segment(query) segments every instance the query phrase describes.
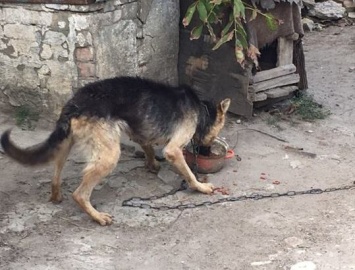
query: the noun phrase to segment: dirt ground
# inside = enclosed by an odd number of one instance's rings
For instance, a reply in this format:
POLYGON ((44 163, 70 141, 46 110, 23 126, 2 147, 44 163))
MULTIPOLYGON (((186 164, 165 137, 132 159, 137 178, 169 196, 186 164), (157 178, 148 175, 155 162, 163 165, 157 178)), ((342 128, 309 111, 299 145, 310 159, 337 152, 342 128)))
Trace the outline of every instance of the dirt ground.
MULTIPOLYGON (((328 193, 224 203, 192 209, 161 211, 121 207, 122 201, 133 196, 147 196, 163 193, 179 185, 180 179, 164 162, 162 170, 158 176, 144 171, 142 159, 132 158, 132 148, 127 147, 120 163, 112 176, 94 191, 92 202, 100 210, 112 213, 115 217, 115 223, 108 227, 100 227, 78 208, 71 197, 71 193, 79 183, 79 174, 82 167, 81 159, 75 153, 71 156, 64 170, 63 190, 65 199, 59 206, 48 202, 51 178, 53 170, 51 166, 33 169, 21 167, 0 154, 0 269, 34 269, 38 270, 71 269, 233 269, 274 270, 278 269, 341 270, 355 269, 355 190, 346 190, 328 193)), ((304 190, 312 188, 326 188, 350 185, 355 179, 354 161, 355 157, 355 70, 350 69, 355 67, 355 26, 347 27, 330 27, 321 32, 308 33, 304 40, 309 86, 308 92, 333 113, 326 119, 313 122, 300 122, 295 124, 288 121, 279 121, 277 127, 269 124, 267 113, 261 112, 250 121, 237 124, 236 118, 231 117, 223 134, 242 160, 230 159, 221 172, 209 176, 209 181, 218 186, 225 186, 233 196, 304 190), (285 145, 299 147, 316 155, 309 156, 284 149, 285 145), (250 129, 260 130, 288 141, 287 143, 250 129)), ((221 198, 221 194, 209 196, 187 191, 182 191, 165 199, 164 203, 171 205, 178 203, 193 203, 221 198)), ((24 131, 15 128, 13 133, 14 139, 26 145, 41 141, 49 134, 47 130, 24 131)), ((13 125, 13 120, 3 114, 0 132, 13 125)))

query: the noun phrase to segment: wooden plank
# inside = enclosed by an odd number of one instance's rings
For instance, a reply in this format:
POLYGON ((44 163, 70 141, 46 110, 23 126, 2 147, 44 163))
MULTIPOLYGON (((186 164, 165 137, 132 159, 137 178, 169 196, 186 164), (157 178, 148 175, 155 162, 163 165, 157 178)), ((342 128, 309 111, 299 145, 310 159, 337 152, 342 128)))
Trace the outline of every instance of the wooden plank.
POLYGON ((257 72, 250 80, 250 84, 253 84, 259 82, 286 75, 297 72, 296 71, 296 66, 292 64, 288 64, 290 65, 286 65, 271 69, 263 71, 257 72))
POLYGON ((262 92, 255 94, 254 99, 253 101, 256 102, 265 100, 269 97, 263 92, 262 92))
POLYGON ((258 93, 257 95, 261 94, 265 94, 267 97, 268 98, 277 98, 285 96, 287 96, 292 92, 298 89, 298 87, 296 86, 287 86, 285 87, 280 87, 271 89, 264 92, 258 93))
POLYGON ((293 63, 293 40, 291 39, 292 40, 283 37, 279 37, 278 40, 277 56, 278 56, 277 64, 275 65, 280 66, 291 64, 293 63))
POLYGON ((291 74, 287 75, 264 81, 254 84, 252 87, 256 93, 259 92, 264 91, 269 89, 278 87, 283 86, 294 84, 294 83, 298 83, 300 79, 299 74, 291 74))

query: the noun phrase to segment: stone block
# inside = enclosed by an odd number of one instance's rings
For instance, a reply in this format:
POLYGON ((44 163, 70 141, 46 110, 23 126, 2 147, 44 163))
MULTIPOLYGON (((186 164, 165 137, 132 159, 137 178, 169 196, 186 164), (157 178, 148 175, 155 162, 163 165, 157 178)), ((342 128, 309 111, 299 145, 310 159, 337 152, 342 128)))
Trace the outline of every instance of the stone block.
POLYGON ((167 82, 173 85, 177 83, 177 63, 179 40, 179 5, 178 1, 172 0, 156 0, 152 2, 151 9, 147 17, 146 22, 143 26, 144 39, 142 39, 143 43, 138 49, 139 63, 144 63, 140 71, 141 76, 167 82))
POLYGON ((115 24, 102 27, 98 34, 98 38, 94 39, 94 44, 96 48, 97 77, 101 78, 109 78, 118 75, 131 75, 133 76, 137 74, 137 42, 136 37, 137 25, 132 21, 122 20, 115 24))
POLYGON ((138 4, 137 2, 133 2, 125 5, 123 9, 122 7, 122 19, 125 20, 133 20, 137 18, 138 10, 138 4))
POLYGON ((36 36, 36 32, 40 29, 36 26, 31 25, 13 24, 8 24, 4 25, 4 36, 10 38, 19 39, 29 41, 35 41, 37 40, 36 36))
POLYGON ((3 15, 2 17, 4 21, 9 24, 18 24, 29 25, 50 26, 52 22, 52 18, 53 14, 52 13, 33 11, 35 10, 29 10, 20 6, 16 7, 3 9, 3 15))
POLYGON ((37 70, 37 73, 40 75, 50 75, 51 71, 50 73, 50 69, 47 65, 43 65, 42 67, 41 65, 41 68, 37 70))
POLYGON ((69 31, 69 22, 67 14, 66 14, 63 12, 53 13, 52 22, 50 28, 53 31, 59 31, 63 33, 68 33, 69 31))
POLYGON ((89 27, 89 22, 86 14, 82 15, 83 14, 73 14, 72 17, 73 21, 72 21, 74 25, 74 29, 78 31, 85 30, 87 30, 89 27))
MULTIPOLYGON (((48 78, 47 87, 51 93, 55 93, 57 95, 63 95, 67 98, 63 102, 72 94, 72 87, 73 81, 76 81, 78 76, 78 71, 75 63, 69 61, 63 63, 53 60, 49 60, 51 61, 46 61, 46 64, 50 70, 51 74, 48 78)), ((63 104, 56 103, 59 105, 57 106, 64 105, 63 104)))
POLYGON ((77 64, 79 72, 79 77, 87 78, 88 77, 94 77, 96 74, 95 69, 95 65, 92 63, 86 63, 78 62, 77 64))
POLYGON ((88 62, 94 60, 93 48, 91 47, 86 47, 82 48, 77 48, 75 51, 75 58, 77 61, 84 62, 88 62))
POLYGON ((52 31, 47 31, 44 36, 44 38, 43 43, 51 45, 61 45, 65 42, 67 41, 67 37, 62 32, 52 31))
POLYGON ((42 49, 40 53, 40 57, 46 60, 50 59, 52 57, 53 53, 50 45, 44 44, 42 45, 42 49))
POLYGON ((31 48, 39 48, 39 44, 38 46, 37 42, 32 42, 27 40, 19 39, 11 39, 8 43, 8 47, 11 46, 12 46, 13 52, 11 55, 17 57, 20 55, 30 55, 34 53, 31 50, 31 48))

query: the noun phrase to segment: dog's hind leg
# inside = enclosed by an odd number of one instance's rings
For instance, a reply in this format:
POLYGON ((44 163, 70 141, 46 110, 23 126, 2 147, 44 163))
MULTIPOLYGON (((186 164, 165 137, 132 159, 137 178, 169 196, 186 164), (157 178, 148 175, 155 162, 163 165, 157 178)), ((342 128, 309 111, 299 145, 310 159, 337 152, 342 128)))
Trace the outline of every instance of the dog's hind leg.
POLYGON ((112 217, 110 214, 97 211, 91 204, 90 201, 91 194, 95 186, 101 182, 115 167, 120 156, 120 144, 119 130, 111 124, 103 122, 98 123, 89 123, 92 127, 89 133, 85 131, 86 140, 85 147, 90 148, 91 152, 91 159, 84 171, 83 179, 80 185, 73 194, 73 198, 86 213, 91 216, 91 218, 99 223, 103 226, 108 225, 112 223, 112 217))
POLYGON ((146 160, 146 164, 145 164, 147 168, 150 172, 156 173, 158 172, 160 168, 160 164, 159 163, 155 158, 155 152, 152 146, 153 145, 141 145, 141 146, 145 153, 146 160))
POLYGON ((59 152, 57 154, 54 161, 55 165, 54 176, 52 180, 50 201, 54 203, 59 203, 62 201, 61 184, 61 172, 68 156, 71 148, 72 146, 72 139, 70 136, 70 138, 64 141, 60 146, 59 152))
POLYGON ((187 182, 190 188, 200 191, 200 192, 209 194, 212 193, 214 188, 212 184, 208 183, 202 183, 198 182, 195 176, 187 164, 184 158, 183 154, 182 149, 189 141, 193 134, 189 134, 185 129, 180 129, 172 138, 169 142, 164 149, 164 153, 167 160, 177 169, 187 182))

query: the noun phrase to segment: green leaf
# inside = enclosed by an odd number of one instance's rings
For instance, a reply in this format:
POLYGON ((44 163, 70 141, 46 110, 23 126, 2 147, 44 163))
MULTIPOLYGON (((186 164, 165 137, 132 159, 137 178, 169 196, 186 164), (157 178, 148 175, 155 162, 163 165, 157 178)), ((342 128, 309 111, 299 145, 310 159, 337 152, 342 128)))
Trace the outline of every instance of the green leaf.
POLYGON ((233 19, 230 21, 229 22, 224 28, 221 33, 221 37, 225 36, 233 24, 234 23, 233 19))
POLYGON ((219 21, 216 15, 212 10, 208 18, 208 22, 211 23, 217 23, 219 21))
POLYGON ((216 40, 216 36, 212 27, 210 24, 211 23, 207 23, 206 25, 210 35, 211 36, 213 41, 215 42, 216 40))
POLYGON ((250 18, 249 22, 255 20, 257 16, 257 9, 253 9, 252 12, 252 14, 250 18))
POLYGON ((210 2, 211 4, 220 5, 222 2, 222 0, 211 0, 210 2))
POLYGON ((191 32, 190 36, 190 40, 192 40, 199 39, 202 33, 203 28, 203 24, 197 27, 194 27, 191 32))
POLYGON ((183 26, 185 27, 189 25, 196 10, 197 2, 196 2, 192 4, 188 7, 188 8, 186 12, 185 16, 182 21, 183 26))
POLYGON ((278 26, 277 22, 273 16, 272 14, 268 13, 266 14, 265 15, 266 23, 268 28, 273 31, 275 31, 276 30, 278 26))
POLYGON ((227 34, 222 37, 221 38, 217 43, 212 49, 213 50, 215 50, 219 48, 220 46, 229 41, 232 40, 232 39, 234 35, 234 30, 231 31, 227 34))
POLYGON ((245 18, 245 7, 242 1, 240 0, 233 0, 233 14, 234 18, 245 18))
POLYGON ((244 67, 245 56, 242 45, 241 44, 239 40, 237 39, 236 38, 235 49, 235 56, 237 60, 237 62, 241 64, 242 67, 244 67))
POLYGON ((203 1, 204 4, 206 8, 208 13, 210 13, 210 12, 213 8, 213 6, 210 2, 209 0, 201 0, 199 1, 203 1))
POLYGON ((200 0, 197 4, 197 8, 200 20, 205 23, 207 22, 207 16, 208 18, 207 11, 207 10, 203 2, 200 0))
POLYGON ((248 44, 247 37, 245 33, 245 32, 238 30, 237 31, 237 36, 235 44, 235 46, 240 46, 245 49, 247 49, 248 48, 248 44))

